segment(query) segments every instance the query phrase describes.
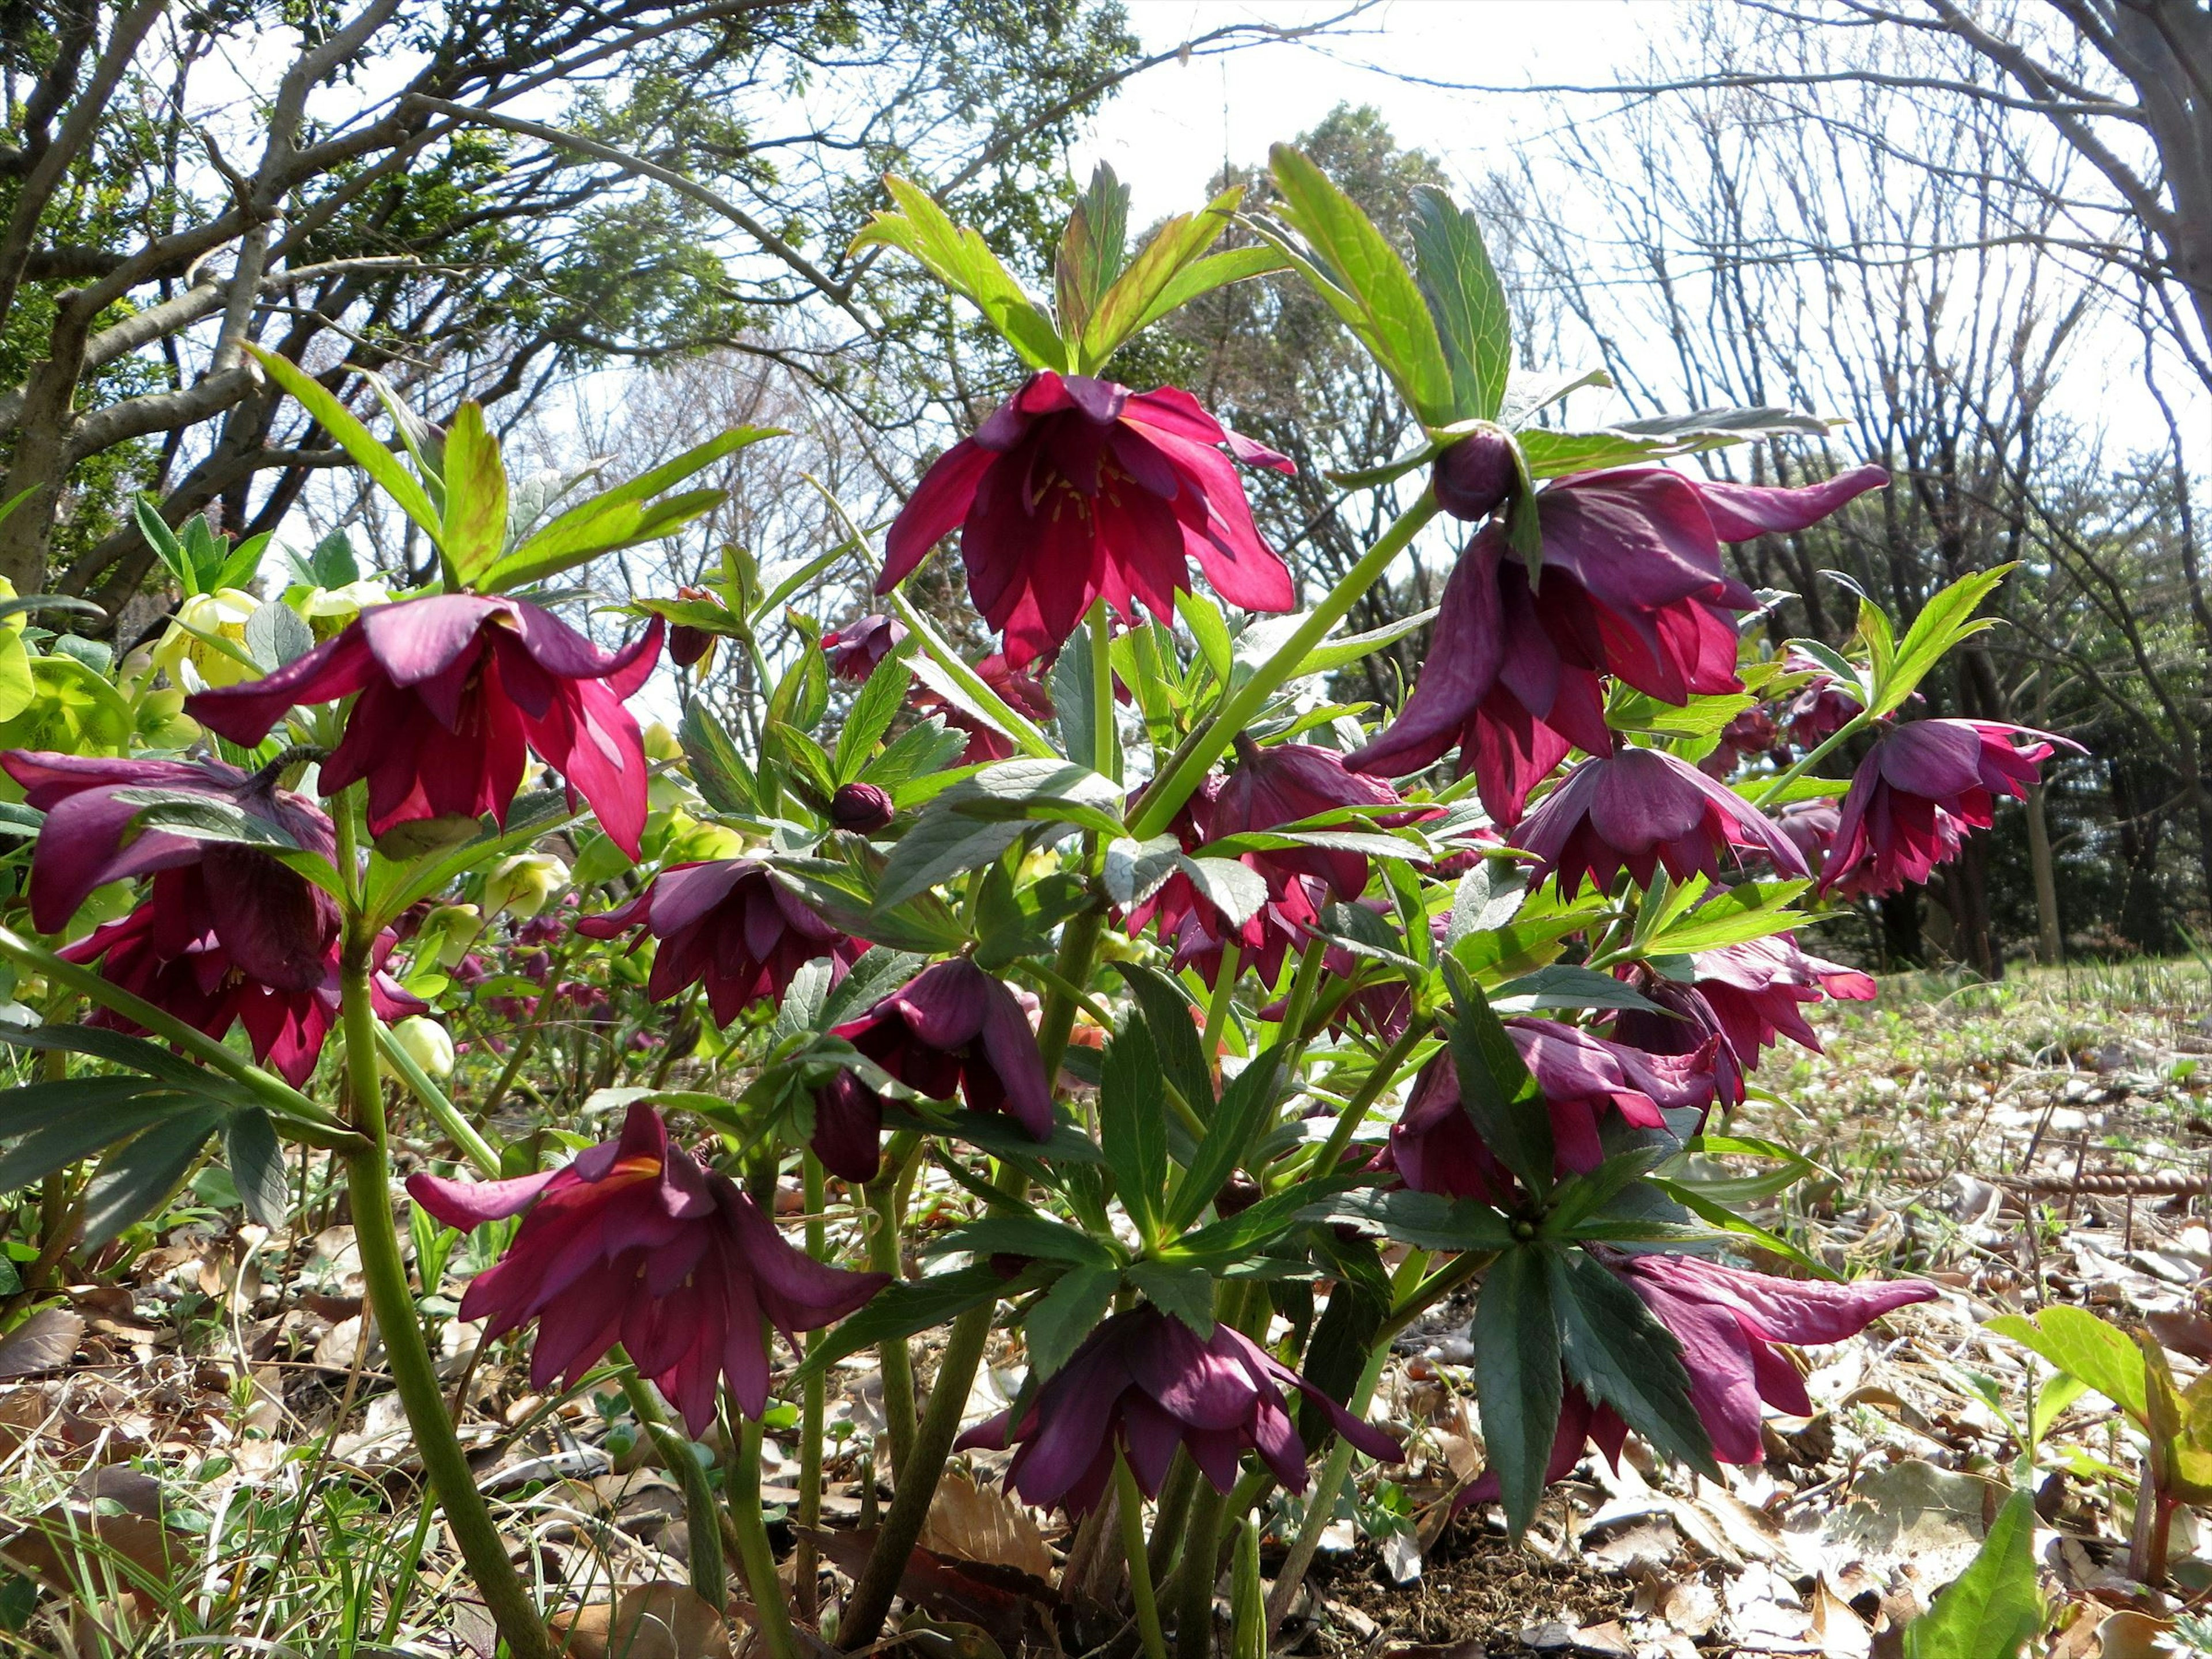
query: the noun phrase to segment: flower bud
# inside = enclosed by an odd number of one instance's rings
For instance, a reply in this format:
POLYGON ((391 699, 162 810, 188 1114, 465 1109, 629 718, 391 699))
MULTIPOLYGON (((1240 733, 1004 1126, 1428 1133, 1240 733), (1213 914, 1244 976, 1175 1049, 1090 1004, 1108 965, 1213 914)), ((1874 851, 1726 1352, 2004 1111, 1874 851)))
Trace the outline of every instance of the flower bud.
POLYGON ((895 817, 891 796, 880 787, 863 782, 848 783, 836 790, 830 803, 830 816, 837 828, 857 833, 867 834, 889 825, 895 817))
MULTIPOLYGON (((688 668, 696 666, 710 654, 717 635, 706 629, 681 623, 672 624, 667 637, 669 656, 677 665, 688 668)), ((726 610, 726 605, 719 594, 707 588, 688 586, 679 587, 677 597, 683 600, 712 605, 726 610)))
POLYGON ((417 963, 429 958, 448 971, 457 970, 483 929, 483 913, 476 904, 455 904, 437 907, 424 918, 414 939, 414 947, 417 963))
POLYGON ((313 637, 319 644, 336 636, 366 609, 392 602, 390 593, 381 584, 363 578, 334 588, 317 587, 295 590, 285 597, 293 608, 308 624, 313 637))
POLYGON ((484 878, 482 908, 488 916, 506 913, 519 921, 536 917, 549 900, 568 883, 568 868, 561 860, 548 854, 515 855, 495 864, 484 878))
POLYGON ((1445 449, 1432 465, 1432 485, 1437 503, 1446 513, 1463 520, 1479 521, 1502 507, 1511 497, 1519 482, 1511 439, 1500 428, 1486 428, 1468 434, 1445 449))
POLYGON ((391 1029, 395 1044, 432 1079, 442 1079, 453 1074, 456 1060, 454 1042, 445 1028, 434 1021, 418 1015, 401 1020, 391 1029))

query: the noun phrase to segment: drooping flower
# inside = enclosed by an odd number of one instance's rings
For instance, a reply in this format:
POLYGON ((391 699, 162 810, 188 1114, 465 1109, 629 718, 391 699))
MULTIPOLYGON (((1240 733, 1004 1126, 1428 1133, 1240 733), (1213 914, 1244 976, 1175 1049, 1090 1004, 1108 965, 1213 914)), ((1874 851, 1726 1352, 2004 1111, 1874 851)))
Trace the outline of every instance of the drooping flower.
POLYGON ((1479 429, 1449 445, 1432 464, 1431 484, 1438 506, 1450 516, 1476 523, 1507 504, 1520 484, 1520 470, 1515 459, 1511 441, 1501 428, 1479 429))
POLYGON ((1780 737, 1772 714, 1763 706, 1754 705, 1736 714, 1720 732, 1715 746, 1698 763, 1699 769, 1716 780, 1727 780, 1747 757, 1772 754, 1777 749, 1780 737))
MULTIPOLYGON (((1534 1018, 1506 1020, 1505 1030, 1546 1101, 1558 1174, 1585 1173, 1603 1162, 1602 1118, 1608 1111, 1632 1127, 1671 1131, 1667 1112, 1703 1113, 1714 1100, 1713 1057, 1717 1037, 1686 1054, 1652 1054, 1558 1022, 1534 1018)), ((1517 1190, 1515 1182, 1464 1109, 1454 1061, 1448 1048, 1434 1056, 1420 1073, 1380 1163, 1416 1189, 1504 1205, 1517 1190)))
POLYGON ((1812 748, 1834 734, 1861 712, 1862 705, 1857 696, 1844 688, 1835 677, 1801 652, 1792 651, 1784 659, 1785 672, 1810 672, 1814 676, 1784 705, 1781 716, 1792 742, 1804 748, 1812 748))
POLYGON ((203 796, 266 823, 305 851, 336 861, 335 831, 328 817, 302 796, 276 788, 274 773, 247 774, 217 760, 198 763, 88 757, 15 750, 0 756, 0 765, 24 791, 27 804, 48 814, 34 848, 28 894, 33 923, 42 933, 60 933, 94 889, 112 882, 168 872, 173 878, 163 889, 164 932, 173 957, 206 933, 219 936, 228 963, 248 977, 280 992, 309 991, 321 986, 340 926, 336 905, 322 890, 258 847, 191 836, 151 824, 132 830, 148 803, 132 792, 157 791, 203 796))
POLYGON ((959 526, 969 597, 991 626, 1004 634, 1006 655, 1016 668, 1058 649, 1098 597, 1133 623, 1139 602, 1156 617, 1173 617, 1175 592, 1189 589, 1188 562, 1194 558, 1222 599, 1249 611, 1287 611, 1296 601, 1289 569, 1260 537, 1227 448, 1239 461, 1292 471, 1290 461, 1224 428, 1186 392, 1171 387, 1141 394, 1107 380, 1044 370, 933 465, 891 527, 878 592, 886 592, 911 572, 939 539, 959 526))
POLYGON ((809 1146, 828 1172, 848 1182, 863 1183, 874 1178, 881 1165, 880 1136, 883 1120, 883 1097, 848 1067, 840 1069, 828 1083, 814 1091, 814 1126, 809 1146))
POLYGON ((1072 1516, 1093 1509, 1111 1481, 1116 1448, 1124 1452, 1141 1491, 1155 1497, 1180 1446, 1213 1486, 1224 1494, 1236 1484, 1242 1453, 1255 1450, 1290 1493, 1307 1490, 1307 1450, 1287 1407, 1283 1385, 1297 1389, 1325 1413, 1338 1432, 1358 1449, 1382 1461, 1397 1462, 1402 1454, 1395 1439, 1364 1422, 1233 1328, 1218 1322, 1206 1339, 1149 1304, 1109 1317, 1042 1386, 1017 1426, 1010 1411, 980 1425, 961 1438, 960 1447, 1016 1447, 1006 1479, 1025 1502, 1042 1509, 1062 1504, 1072 1516))
POLYGON ((833 1028, 833 1035, 847 1041, 888 1074, 928 1099, 944 1101, 959 1094, 975 1111, 1006 1113, 1038 1140, 1049 1139, 1054 1126, 1049 1085, 1035 1031, 1012 990, 963 957, 933 964, 857 1018, 833 1028))
POLYGON ((1808 1417, 1814 1411, 1799 1371, 1775 1345, 1826 1344, 1844 1340, 1897 1307, 1934 1298, 1940 1293, 1934 1285, 1915 1280, 1843 1283, 1789 1279, 1726 1267, 1703 1258, 1675 1253, 1620 1256, 1607 1263, 1681 1345, 1692 1401, 1720 1462, 1752 1463, 1762 1461, 1762 1401, 1786 1416, 1808 1417))
POLYGON ((816 1261, 786 1241, 769 1218, 729 1180, 670 1143, 665 1122, 648 1104, 631 1105, 620 1138, 586 1150, 559 1171, 482 1183, 416 1173, 406 1183, 413 1200, 441 1224, 465 1231, 520 1213, 524 1219, 500 1261, 472 1279, 459 1309, 462 1320, 487 1320, 486 1342, 538 1321, 530 1374, 539 1389, 562 1377, 571 1384, 620 1340, 636 1365, 677 1407, 695 1438, 714 1422, 717 1381, 726 1380, 738 1411, 757 1420, 766 1407, 770 1369, 764 1322, 787 1336, 831 1324, 868 1302, 890 1281, 886 1273, 851 1272, 816 1261))
MULTIPOLYGON (((967 732, 969 741, 958 763, 972 765, 1012 758, 1015 745, 1000 732, 926 688, 917 688, 909 700, 916 712, 939 714, 949 728, 967 732)), ((1055 712, 1047 687, 1034 675, 1016 671, 1003 654, 994 653, 973 665, 977 674, 994 692, 1014 711, 1035 721, 1050 720, 1055 712)))
POLYGON ((800 968, 815 958, 830 958, 834 980, 865 947, 818 915, 769 865, 755 858, 738 858, 675 865, 658 873, 637 896, 614 910, 575 921, 578 934, 608 940, 634 927, 641 931, 634 948, 649 936, 658 942, 647 986, 649 998, 665 1001, 694 983, 704 987, 714 1018, 724 1025, 758 1001, 780 1001, 800 968))
POLYGON ((1576 747, 1600 755, 1610 747, 1600 673, 1609 673, 1652 696, 1679 705, 1692 695, 1737 690, 1735 613, 1752 608, 1753 596, 1721 568, 1720 544, 1805 527, 1886 478, 1878 468, 1863 468, 1820 485, 1786 490, 1705 483, 1658 468, 1637 468, 1583 475, 1546 487, 1535 498, 1542 538, 1540 581, 1532 588, 1524 563, 1509 554, 1504 526, 1492 523, 1471 541, 1446 586, 1431 653, 1412 693, 1389 728, 1349 763, 1359 770, 1398 776, 1430 765, 1457 744, 1461 773, 1475 772, 1486 806, 1499 823, 1517 822, 1529 790, 1576 747))
MULTIPOLYGON (((1765 1407, 1786 1416, 1809 1417, 1814 1409, 1800 1372, 1778 1346, 1843 1342, 1893 1310, 1939 1296, 1936 1285, 1913 1280, 1843 1283, 1789 1280, 1677 1253, 1630 1255, 1607 1249, 1599 1258, 1634 1291, 1678 1342, 1690 1384, 1690 1397, 1718 1462, 1753 1465, 1765 1459, 1761 1428, 1765 1407)), ((1568 1476, 1590 1443, 1617 1468, 1628 1431, 1618 1413, 1569 1382, 1545 1477, 1547 1486, 1568 1476)), ((1502 1486, 1495 1472, 1486 1470, 1454 1501, 1454 1512, 1499 1498, 1502 1486)))
MULTIPOLYGON (((273 983, 249 971, 215 927, 202 870, 173 868, 155 874, 147 897, 125 917, 101 927, 59 953, 72 963, 99 963, 103 979, 220 1041, 236 1024, 245 1026, 256 1060, 269 1063, 295 1089, 306 1083, 340 1011, 339 946, 334 937, 312 984, 273 983)), ((392 941, 388 932, 379 943, 371 988, 374 1010, 388 1023, 427 1012, 428 1006, 407 993, 381 969, 392 941)), ((111 1010, 99 1009, 87 1023, 144 1036, 144 1029, 111 1010)))
POLYGON ((1817 1031, 1803 1017, 1802 1008, 1826 999, 1863 1000, 1876 995, 1875 981, 1864 973, 1804 953, 1788 933, 1693 954, 1690 978, 1686 983, 1638 969, 1631 982, 1666 1012, 1628 1010, 1615 1017, 1613 1039, 1651 1054, 1692 1053, 1717 1035, 1717 1080, 1720 1098, 1732 1105, 1745 1097, 1743 1075, 1754 1068, 1763 1050, 1784 1035, 1814 1052, 1822 1052, 1817 1031))
POLYGON ((1994 797, 2001 793, 2023 799, 2039 777, 2039 764, 2067 739, 1997 722, 1958 719, 1928 719, 1890 726, 1881 732, 1857 768, 1841 808, 1835 841, 1820 873, 1824 890, 1850 881, 1856 892, 1879 896, 1926 881, 1936 866, 1956 855, 1965 830, 1987 828, 1994 822, 1994 797))
POLYGON ((258 744, 295 704, 328 702, 358 692, 343 739, 320 771, 325 794, 368 780, 369 830, 380 836, 403 823, 489 813, 502 825, 531 750, 561 773, 573 793, 589 803, 607 836, 635 859, 647 814, 647 763, 639 726, 623 702, 647 680, 657 659, 664 626, 657 617, 641 638, 617 654, 605 652, 538 605, 507 598, 448 593, 369 609, 334 639, 257 682, 199 693, 186 704, 193 717, 235 743, 258 744))
POLYGON ((853 683, 864 682, 879 664, 902 643, 909 632, 903 623, 883 615, 868 615, 843 629, 824 632, 820 641, 833 672, 840 678, 853 683))
POLYGON ((1835 800, 1819 798, 1788 803, 1774 816, 1778 827, 1797 847, 1809 871, 1817 875, 1824 871, 1826 855, 1832 846, 1840 820, 1840 808, 1835 800))
POLYGON ((1625 866, 1639 886, 1649 886, 1661 865, 1676 879, 1718 874, 1717 854, 1723 846, 1763 851, 1778 869, 1801 877, 1808 872, 1797 848, 1774 823, 1731 790, 1665 750, 1628 747, 1581 762, 1516 829, 1512 843, 1538 855, 1543 873, 1556 873, 1562 895, 1573 896, 1587 873, 1606 891, 1625 866))
MULTIPOLYGON (((681 667, 694 667, 706 659, 714 648, 718 635, 708 629, 678 623, 671 627, 666 638, 671 661, 681 667)), ((726 602, 714 589, 686 585, 678 589, 677 599, 727 611, 726 602)))

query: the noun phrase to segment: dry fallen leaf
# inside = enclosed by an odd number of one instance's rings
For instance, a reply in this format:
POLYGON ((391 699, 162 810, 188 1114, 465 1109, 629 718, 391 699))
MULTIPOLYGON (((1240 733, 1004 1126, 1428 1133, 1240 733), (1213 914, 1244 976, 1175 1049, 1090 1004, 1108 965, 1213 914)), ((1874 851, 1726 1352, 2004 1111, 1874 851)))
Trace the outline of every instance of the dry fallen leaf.
POLYGON ((612 1602, 592 1602, 564 1614, 556 1614, 550 1623, 560 1651, 572 1659, 730 1659, 728 1632, 721 1615, 689 1586, 670 1581, 654 1581, 624 1589, 612 1602))
POLYGON ((1052 1557, 1037 1525, 1028 1511, 998 1487, 981 1487, 963 1475, 949 1473, 941 1478, 932 1499, 921 1546, 939 1554, 1014 1568, 1039 1579, 1049 1581, 1054 1570, 1052 1557))
POLYGON ((0 1380, 9 1380, 60 1370, 69 1364, 87 1327, 84 1318, 64 1307, 50 1307, 33 1314, 13 1331, 0 1339, 0 1380))

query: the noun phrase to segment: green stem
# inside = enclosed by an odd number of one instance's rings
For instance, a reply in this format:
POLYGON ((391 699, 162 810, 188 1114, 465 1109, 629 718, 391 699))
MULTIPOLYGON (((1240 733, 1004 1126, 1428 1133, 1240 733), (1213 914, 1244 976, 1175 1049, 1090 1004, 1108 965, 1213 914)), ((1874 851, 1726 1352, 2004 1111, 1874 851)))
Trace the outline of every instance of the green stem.
POLYGON ((679 1482, 684 1496, 690 1582, 694 1591, 720 1613, 727 1604, 727 1579, 717 1502, 705 1470, 692 1452, 690 1442, 673 1429, 646 1382, 617 1348, 617 1358, 623 1362, 620 1384, 635 1415, 652 1441, 667 1472, 679 1482))
POLYGON ((1208 1067, 1217 1066, 1221 1036, 1227 1021, 1241 963, 1239 947, 1234 941, 1224 941, 1201 1041, 1201 1052, 1208 1067))
POLYGON ((1148 1555, 1149 1570, 1155 1579, 1169 1570, 1175 1559, 1200 1472, 1187 1451, 1178 1449, 1155 1506, 1154 1525, 1148 1555))
MULTIPOLYGON (((802 1619, 812 1623, 817 1616, 817 1571, 811 1533, 820 1527, 823 1485, 823 1446, 825 1412, 825 1383, 820 1373, 809 1371, 802 1382, 799 1494, 797 1540, 794 1551, 794 1589, 798 1609, 802 1619)), ((824 1213, 827 1200, 825 1173, 819 1159, 810 1152, 803 1156, 802 1176, 806 1214, 805 1234, 807 1253, 817 1261, 826 1260, 828 1253, 824 1213)), ((825 1331, 810 1332, 805 1341, 810 1356, 826 1339, 825 1331)))
POLYGON ((379 1021, 376 1029, 379 1048, 420 1103, 466 1158, 488 1179, 501 1178, 502 1165, 498 1153, 398 1042, 389 1028, 379 1021))
POLYGON ((1419 1021, 1412 1021, 1407 1029, 1376 1061, 1373 1069, 1344 1109, 1327 1140, 1307 1168, 1310 1174, 1324 1176, 1335 1172, 1345 1152, 1376 1100, 1395 1080, 1399 1068, 1427 1033, 1419 1021))
POLYGON ((1432 491, 1425 489, 1417 501, 1352 567, 1247 682, 1226 697, 1200 741, 1190 744, 1164 778, 1147 789, 1130 835, 1142 842, 1164 832, 1176 811, 1199 786, 1237 733, 1248 729, 1268 701, 1439 510, 1432 491))
POLYGON ((1166 1659, 1166 1648, 1149 1565, 1144 1528, 1142 1495, 1125 1455, 1116 1449, 1115 1468, 1121 1534, 1130 1580, 1132 1597, 1146 1659, 1166 1659))
POLYGON ((1103 597, 1095 600, 1088 615, 1092 675, 1093 732, 1093 769, 1101 775, 1119 781, 1119 772, 1110 659, 1110 621, 1106 600, 1103 597))
POLYGON ((772 1659, 799 1659, 799 1648, 778 1578, 760 1495, 760 1465, 763 1429, 759 1422, 746 1418, 741 1420, 736 1458, 727 1466, 728 1509, 738 1545, 741 1567, 756 1612, 758 1631, 772 1659))
POLYGON ((349 1194, 368 1303, 386 1347, 387 1364, 428 1477, 439 1498, 469 1571, 514 1659, 551 1659, 546 1628, 490 1515, 454 1430, 416 1314, 393 1216, 385 1118, 376 1060, 375 1018, 370 1001, 373 941, 349 926, 341 959, 341 1005, 345 1039, 345 1076, 360 1144, 348 1154, 349 1194))
POLYGON ((1039 1042, 1048 1091, 1056 1088, 1060 1062, 1065 1054, 1078 1006, 1073 994, 1090 981, 1105 919, 1103 908, 1096 908, 1074 916, 1066 922, 1053 971, 1059 983, 1052 987, 1044 1003, 1040 1020, 1039 1042))
MULTIPOLYGON (((902 1132, 893 1139, 880 1173, 865 1189, 875 1218, 867 1233, 867 1255, 871 1270, 888 1273, 895 1281, 903 1275, 899 1247, 902 1217, 900 1193, 905 1171, 921 1150, 920 1140, 912 1132, 902 1132)), ((911 1354, 905 1337, 891 1337, 878 1345, 878 1356, 889 1443, 886 1467, 895 1487, 908 1463, 917 1430, 911 1354)))
POLYGON ((1201 1482, 1196 1490, 1185 1534, 1183 1557, 1179 1573, 1177 1607, 1177 1659, 1211 1659, 1213 1631, 1212 1604, 1219 1547, 1220 1526, 1227 1508, 1227 1499, 1208 1482, 1201 1482))
POLYGON ((838 1645, 849 1653, 875 1643, 927 1519, 930 1504, 951 1447, 990 1333, 996 1304, 987 1302, 960 1315, 951 1328, 939 1370, 910 1454, 870 1554, 838 1625, 838 1645))
POLYGON ((1771 782, 1753 804, 1757 808, 1762 810, 1773 802, 1794 782, 1846 739, 1869 723, 1869 716, 1863 710, 1842 727, 1819 744, 1771 782))
POLYGON ((1267 1627, 1263 1617, 1259 1529, 1256 1518, 1248 1513, 1240 1522, 1232 1580, 1232 1659, 1267 1659, 1267 1627))

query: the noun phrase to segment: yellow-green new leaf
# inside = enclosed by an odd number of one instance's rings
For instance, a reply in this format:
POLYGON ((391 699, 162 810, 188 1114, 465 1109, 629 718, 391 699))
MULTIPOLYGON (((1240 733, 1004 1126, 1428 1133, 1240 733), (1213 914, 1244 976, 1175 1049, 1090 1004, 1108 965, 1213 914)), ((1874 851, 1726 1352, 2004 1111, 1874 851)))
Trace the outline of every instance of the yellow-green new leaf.
POLYGON ((443 528, 441 517, 421 483, 411 475, 390 448, 380 441, 320 383, 287 359, 249 342, 244 348, 281 388, 295 399, 434 543, 441 541, 443 528))
POLYGON ((946 286, 974 304, 1033 368, 1066 368, 1066 350, 1051 319, 1030 300, 975 230, 957 226, 927 192, 913 182, 894 174, 884 181, 901 210, 878 213, 853 241, 855 249, 877 243, 896 247, 914 257, 946 286))
POLYGON ((480 404, 470 399, 462 404, 448 431, 445 447, 445 507, 440 543, 457 583, 472 586, 501 561, 507 520, 509 484, 497 441, 487 428, 480 404))

